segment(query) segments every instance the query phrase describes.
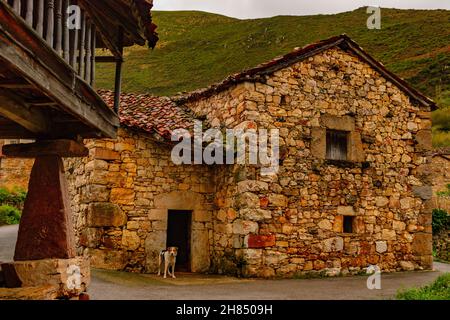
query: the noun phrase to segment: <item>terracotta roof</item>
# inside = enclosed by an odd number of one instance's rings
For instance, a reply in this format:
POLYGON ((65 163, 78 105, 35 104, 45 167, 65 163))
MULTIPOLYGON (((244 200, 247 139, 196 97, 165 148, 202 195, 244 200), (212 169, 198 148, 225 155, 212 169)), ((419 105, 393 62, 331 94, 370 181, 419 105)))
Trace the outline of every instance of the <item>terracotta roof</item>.
MULTIPOLYGON (((146 94, 122 94, 120 106, 120 119, 121 125, 145 131, 152 134, 156 133, 160 137, 170 141, 172 131, 176 129, 192 129, 194 117, 189 110, 177 105, 168 97, 159 97, 146 94)), ((109 106, 113 109, 114 101, 114 92, 106 90, 99 90, 98 93, 109 106)))
POLYGON ((338 47, 346 51, 350 51, 367 63, 411 97, 423 105, 432 108, 433 110, 437 108, 435 102, 422 94, 410 86, 407 82, 388 70, 379 62, 362 49, 357 43, 344 34, 311 44, 293 51, 283 56, 274 59, 258 66, 230 76, 221 82, 210 86, 208 88, 202 89, 173 98, 179 103, 183 103, 209 97, 216 93, 220 92, 236 84, 248 81, 259 81, 264 80, 264 77, 289 66, 333 47, 338 47))

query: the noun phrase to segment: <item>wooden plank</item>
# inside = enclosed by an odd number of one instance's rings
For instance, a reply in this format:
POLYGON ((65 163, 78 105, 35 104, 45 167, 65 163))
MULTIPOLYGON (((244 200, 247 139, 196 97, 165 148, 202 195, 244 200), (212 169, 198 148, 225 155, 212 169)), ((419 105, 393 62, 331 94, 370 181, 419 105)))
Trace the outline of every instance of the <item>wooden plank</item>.
POLYGON ((17 124, 13 122, 9 123, 5 123, 7 124, 2 123, 0 126, 0 138, 3 139, 32 139, 36 137, 36 135, 17 124))
POLYGON ((24 82, 22 79, 9 79, 5 80, 0 80, 0 88, 17 89, 31 89, 35 87, 29 83, 24 82))
POLYGON ((49 129, 49 122, 42 113, 29 109, 24 102, 10 94, 9 92, 3 89, 0 89, 0 114, 5 117, 17 123, 28 130, 34 133, 39 134, 46 134, 49 129))
POLYGON ((21 158, 34 158, 41 156, 57 155, 61 157, 85 157, 89 155, 89 150, 83 145, 73 140, 44 140, 38 141, 34 143, 24 144, 15 144, 3 146, 3 154, 10 157, 21 158))
POLYGON ((44 94, 49 97, 59 105, 60 109, 76 117, 83 123, 91 127, 93 131, 110 138, 116 137, 119 119, 94 90, 77 76, 74 70, 49 47, 43 42, 41 38, 27 26, 25 22, 17 18, 8 5, 0 0, 0 66, 6 66, 10 70, 22 76, 44 94))

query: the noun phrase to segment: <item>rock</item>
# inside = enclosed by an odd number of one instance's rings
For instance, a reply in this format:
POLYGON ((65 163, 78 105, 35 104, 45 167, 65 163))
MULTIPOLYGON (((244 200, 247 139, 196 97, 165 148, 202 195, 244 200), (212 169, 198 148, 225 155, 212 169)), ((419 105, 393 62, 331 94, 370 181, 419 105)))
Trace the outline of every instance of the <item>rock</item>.
POLYGON ((4 274, 7 287, 20 287, 25 288, 50 286, 57 289, 55 290, 57 298, 69 298, 77 296, 86 290, 90 283, 90 271, 89 260, 84 257, 78 257, 70 259, 47 259, 28 261, 17 261, 13 263, 2 264, 2 269, 4 274))
POLYGON ((400 261, 399 264, 401 268, 405 271, 414 271, 415 269, 415 267, 413 263, 409 261, 400 261))
POLYGON ((124 249, 131 251, 136 250, 140 245, 140 239, 136 232, 127 230, 123 230, 122 241, 122 245, 124 249))
POLYGON ((323 241, 322 240, 323 251, 326 252, 335 252, 343 250, 344 246, 344 241, 342 237, 335 237, 333 238, 327 239, 323 241))
POLYGON ((287 197, 283 195, 273 194, 272 194, 268 196, 269 202, 269 206, 272 207, 286 207, 288 202, 287 197))
POLYGON ((376 197, 375 202, 376 206, 379 207, 384 207, 388 205, 389 203, 389 199, 386 197, 378 196, 380 197, 376 197))
POLYGON ((238 219, 233 224, 233 233, 237 234, 241 234, 243 235, 251 233, 257 233, 258 229, 258 223, 251 221, 242 220, 238 219))
POLYGON ((88 249, 87 253, 90 257, 91 266, 94 268, 104 269, 111 270, 123 270, 126 265, 126 258, 123 251, 106 249, 88 249))
POLYGON ((354 216, 355 214, 354 208, 351 206, 338 206, 337 210, 337 214, 341 215, 350 216, 354 216))
POLYGON ((428 200, 432 198, 433 196, 432 186, 414 186, 413 185, 412 190, 414 194, 415 195, 423 200, 428 200))
POLYGON ((108 186, 101 185, 89 184, 81 189, 81 195, 80 200, 82 203, 99 202, 108 202, 109 200, 110 193, 107 187, 108 186))
POLYGON ((331 222, 328 220, 322 220, 318 223, 318 227, 325 230, 331 230, 333 226, 331 222))
POLYGON ((259 209, 241 209, 239 212, 239 216, 246 220, 257 221, 265 220, 266 219, 270 219, 272 216, 271 211, 267 210, 259 209))
POLYGON ((396 234, 395 230, 387 229, 383 229, 382 232, 382 239, 385 240, 395 240, 396 238, 396 234))
POLYGON ((376 241, 376 252, 381 253, 383 253, 387 251, 387 242, 385 241, 376 241))
POLYGON ((88 206, 87 213, 87 226, 92 227, 117 227, 125 225, 127 221, 127 215, 122 211, 118 205, 110 203, 92 203, 88 206))
POLYGON ((133 189, 121 188, 112 188, 111 190, 110 201, 117 204, 122 204, 126 205, 129 204, 133 204, 133 202, 135 198, 135 193, 133 189))
POLYGON ((253 180, 244 180, 246 181, 242 181, 237 184, 237 189, 238 193, 249 192, 254 192, 267 191, 268 189, 268 184, 265 182, 253 180))
POLYGON ((275 245, 276 238, 275 235, 257 235, 251 234, 246 237, 247 247, 250 248, 263 248, 276 246, 275 245))

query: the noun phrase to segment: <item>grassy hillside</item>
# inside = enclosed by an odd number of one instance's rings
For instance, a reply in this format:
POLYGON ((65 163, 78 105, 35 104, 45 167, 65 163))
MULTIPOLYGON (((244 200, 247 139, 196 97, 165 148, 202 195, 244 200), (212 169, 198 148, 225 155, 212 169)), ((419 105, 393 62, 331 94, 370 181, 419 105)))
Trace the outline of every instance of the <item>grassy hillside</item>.
MULTIPOLYGON (((294 48, 339 34, 346 33, 391 70, 397 73, 426 94, 436 99, 441 107, 450 107, 450 11, 440 10, 406 10, 382 9, 382 30, 367 30, 366 25, 367 16, 365 8, 334 15, 298 16, 280 16, 271 18, 251 20, 240 20, 203 12, 154 12, 154 17, 161 40, 154 52, 140 46, 126 49, 126 61, 124 69, 124 90, 130 92, 144 92, 159 95, 172 95, 182 91, 191 91, 221 80, 230 74, 258 64, 290 51, 294 48)), ((113 65, 98 65, 98 87, 112 88, 113 65)), ((445 116, 444 112, 437 115, 439 121, 445 116)))

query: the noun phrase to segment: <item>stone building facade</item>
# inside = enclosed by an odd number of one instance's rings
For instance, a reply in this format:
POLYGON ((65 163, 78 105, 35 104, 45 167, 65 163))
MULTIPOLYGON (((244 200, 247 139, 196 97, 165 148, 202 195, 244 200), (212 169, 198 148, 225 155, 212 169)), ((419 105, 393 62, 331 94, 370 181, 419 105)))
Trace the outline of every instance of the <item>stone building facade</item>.
POLYGON ((34 160, 30 159, 23 159, 9 158, 2 155, 1 150, 2 146, 6 144, 15 143, 25 143, 29 141, 25 140, 0 140, 0 188, 5 188, 11 190, 15 189, 19 189, 26 190, 28 187, 29 174, 30 175, 34 160))
MULTIPOLYGON (((346 36, 340 36, 305 47, 261 66, 230 77, 219 84, 172 100, 147 96, 125 95, 121 104, 122 127, 116 140, 87 140, 90 155, 87 159, 66 161, 81 252, 90 256, 93 267, 142 272, 156 272, 158 252, 170 244, 181 243, 186 270, 263 277, 288 277, 308 272, 323 272, 330 275, 357 273, 373 263, 385 271, 430 269, 432 262, 431 197, 431 112, 434 104, 383 67, 346 36), (276 175, 263 176, 259 165, 175 165, 171 160, 170 134, 177 128, 192 128, 194 119, 202 120, 206 128, 280 129, 280 169, 276 175), (329 152, 337 138, 342 158, 333 158, 329 152)), ((105 99, 111 98, 109 92, 102 92, 105 99)))

